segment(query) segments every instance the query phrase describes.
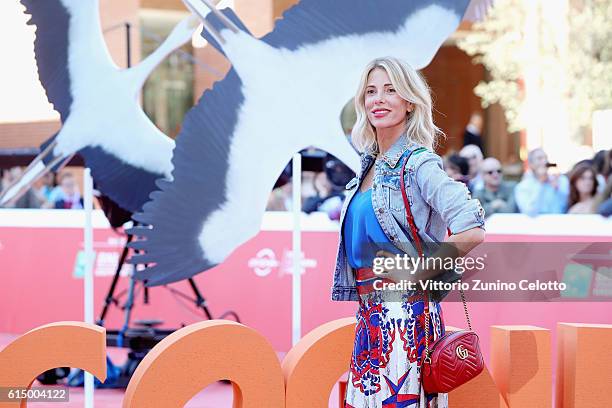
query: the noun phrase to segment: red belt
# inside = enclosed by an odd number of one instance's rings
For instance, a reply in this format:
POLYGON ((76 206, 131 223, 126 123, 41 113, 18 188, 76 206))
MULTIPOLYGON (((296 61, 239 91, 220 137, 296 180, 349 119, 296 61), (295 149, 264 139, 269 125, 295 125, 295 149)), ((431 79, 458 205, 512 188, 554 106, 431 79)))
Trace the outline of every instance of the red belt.
MULTIPOLYGON (((384 278, 374 273, 372 268, 363 267, 365 268, 356 268, 355 273, 357 292, 360 294, 365 294, 370 293, 376 290, 374 287, 374 282, 379 281, 393 283, 394 281, 390 279, 384 278)), ((380 283, 378 286, 379 290, 381 289, 380 283)))
MULTIPOLYGON (((374 273, 372 268, 363 267, 355 269, 356 285, 358 294, 367 294, 376 291, 374 287, 374 282, 379 281, 391 283, 395 282, 390 279, 384 278, 374 273)), ((419 290, 418 293, 411 295, 407 300, 411 302, 420 300, 424 300, 423 295, 419 290)), ((424 302, 426 311, 429 310, 428 302, 424 302)), ((382 289, 382 284, 378 284, 378 290, 382 289)))

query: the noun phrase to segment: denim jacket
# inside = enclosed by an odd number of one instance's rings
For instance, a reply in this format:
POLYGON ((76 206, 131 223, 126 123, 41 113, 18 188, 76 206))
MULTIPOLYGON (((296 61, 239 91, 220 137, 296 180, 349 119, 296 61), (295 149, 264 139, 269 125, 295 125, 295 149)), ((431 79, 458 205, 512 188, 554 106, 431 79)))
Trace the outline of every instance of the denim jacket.
MULTIPOLYGON (((477 227, 484 228, 484 212, 478 200, 472 199, 466 185, 453 180, 444 172, 441 157, 417 144, 409 141, 404 133, 383 155, 375 165, 372 189, 372 204, 377 220, 391 243, 401 251, 413 256, 417 256, 409 231, 400 185, 400 172, 403 161, 410 151, 414 151, 406 165, 405 178, 405 188, 420 238, 423 243, 439 243, 443 241, 448 228, 453 235, 477 227)), ((360 187, 363 179, 376 159, 372 154, 364 153, 361 157, 361 169, 359 174, 346 185, 346 197, 341 211, 339 236, 332 290, 332 301, 359 301, 353 268, 349 265, 343 238, 343 223, 349 203, 360 187)), ((452 270, 435 278, 445 281, 459 280, 459 276, 452 270)), ((449 291, 432 291, 432 296, 438 301, 447 295, 449 291)))

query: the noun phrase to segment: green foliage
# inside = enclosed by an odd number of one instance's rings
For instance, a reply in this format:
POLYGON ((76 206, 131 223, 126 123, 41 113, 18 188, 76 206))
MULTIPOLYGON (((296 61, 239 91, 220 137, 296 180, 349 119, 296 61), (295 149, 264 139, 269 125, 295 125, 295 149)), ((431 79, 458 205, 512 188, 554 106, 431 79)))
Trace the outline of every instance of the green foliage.
POLYGON ((472 31, 457 43, 460 48, 473 57, 473 62, 483 64, 490 74, 490 80, 480 82, 473 91, 480 97, 484 108, 498 102, 504 110, 510 133, 525 128, 526 101, 522 82, 530 77, 538 91, 541 103, 562 101, 569 112, 569 125, 573 134, 585 127, 589 127, 593 111, 612 107, 612 4, 612 0, 570 0, 567 13, 563 13, 563 0, 497 0, 484 21, 474 24, 472 31))

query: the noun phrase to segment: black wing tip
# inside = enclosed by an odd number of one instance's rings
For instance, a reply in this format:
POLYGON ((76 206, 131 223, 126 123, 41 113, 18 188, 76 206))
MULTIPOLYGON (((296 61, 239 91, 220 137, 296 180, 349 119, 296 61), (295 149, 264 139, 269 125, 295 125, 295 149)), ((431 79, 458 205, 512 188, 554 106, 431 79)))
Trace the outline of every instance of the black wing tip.
POLYGON ((156 182, 164 176, 159 172, 154 172, 129 164, 122 159, 100 147, 89 146, 79 150, 79 154, 84 158, 86 165, 92 169, 92 176, 99 190, 122 208, 131 213, 140 212, 154 190, 156 192, 156 182))
POLYGON ((30 4, 31 0, 20 0, 19 2, 24 8, 25 6, 25 10, 24 14, 25 14, 30 17, 27 19, 26 23, 28 25, 35 25, 33 12, 30 9, 29 2, 30 4))

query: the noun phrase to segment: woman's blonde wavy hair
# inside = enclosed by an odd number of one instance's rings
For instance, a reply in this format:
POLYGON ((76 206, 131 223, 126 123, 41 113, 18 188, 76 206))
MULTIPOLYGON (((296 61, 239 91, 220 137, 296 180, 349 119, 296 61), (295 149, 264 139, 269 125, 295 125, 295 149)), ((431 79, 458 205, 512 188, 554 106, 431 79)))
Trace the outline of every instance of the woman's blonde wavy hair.
POLYGON ((365 105, 365 92, 370 72, 375 69, 380 68, 386 71, 398 95, 405 100, 411 102, 414 106, 414 110, 406 116, 407 121, 406 132, 408 140, 422 145, 432 150, 437 146, 438 137, 445 135, 433 122, 432 107, 432 100, 430 90, 423 76, 407 63, 395 57, 385 57, 375 59, 367 64, 363 72, 355 98, 355 108, 357 115, 357 119, 352 131, 352 141, 356 149, 362 152, 375 154, 379 152, 375 129, 368 120, 365 105))

